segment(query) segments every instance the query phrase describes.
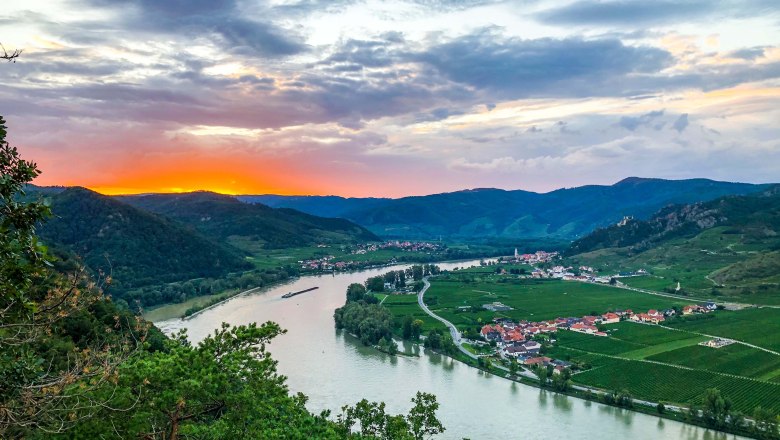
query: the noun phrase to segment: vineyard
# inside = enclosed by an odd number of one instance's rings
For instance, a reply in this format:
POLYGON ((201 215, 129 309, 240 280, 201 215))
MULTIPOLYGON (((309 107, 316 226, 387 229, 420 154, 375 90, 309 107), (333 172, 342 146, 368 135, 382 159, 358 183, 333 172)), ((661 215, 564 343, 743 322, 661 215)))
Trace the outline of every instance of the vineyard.
MULTIPOLYGON (((776 412, 780 411, 780 384, 765 382, 749 379, 723 375, 701 370, 690 370, 645 362, 601 357, 600 360, 591 354, 585 359, 594 365, 592 369, 575 375, 574 380, 578 383, 608 390, 627 390, 637 398, 654 401, 663 401, 685 404, 698 403, 706 389, 714 387, 720 389, 723 395, 733 401, 736 410, 750 413, 757 406, 770 409, 776 412)), ((576 354, 572 353, 574 359, 576 354)))
POLYGON ((477 278, 473 281, 469 278, 464 279, 453 277, 449 279, 431 279, 432 285, 426 296, 426 302, 433 311, 456 325, 472 325, 481 320, 486 323, 496 317, 507 317, 517 320, 546 320, 558 317, 582 316, 593 313, 601 314, 611 310, 632 308, 636 311, 645 311, 649 309, 664 309, 675 305, 682 306, 689 302, 674 299, 643 294, 602 285, 554 280, 510 280, 513 282, 493 282, 477 278), (495 313, 483 309, 481 305, 499 301, 513 308, 513 310, 495 313), (462 306, 471 306, 472 310, 468 312, 458 312, 457 308, 462 306), (435 304, 427 301, 434 296, 438 300, 435 304))
POLYGON ((674 328, 683 330, 703 333, 735 339, 757 345, 761 347, 780 352, 780 309, 768 308, 755 308, 736 311, 717 311, 714 319, 709 319, 686 322, 685 321, 671 324, 674 328))
POLYGON ((719 372, 761 379, 780 383, 780 357, 769 353, 739 344, 733 344, 719 349, 714 349, 697 345, 670 351, 652 356, 647 359, 663 362, 674 363, 693 368, 719 372))
POLYGON ((564 347, 569 347, 588 352, 612 355, 643 348, 643 345, 624 341, 610 337, 600 337, 578 333, 570 331, 559 331, 557 334, 557 345, 564 347))

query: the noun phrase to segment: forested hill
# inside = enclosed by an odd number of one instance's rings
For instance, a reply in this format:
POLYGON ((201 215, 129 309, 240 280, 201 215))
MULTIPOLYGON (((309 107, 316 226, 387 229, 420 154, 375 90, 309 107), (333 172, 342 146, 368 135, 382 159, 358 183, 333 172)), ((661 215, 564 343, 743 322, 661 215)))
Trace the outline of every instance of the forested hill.
POLYGON ((671 239, 694 236, 705 230, 720 226, 729 228, 725 232, 732 234, 739 234, 745 239, 758 244, 767 243, 770 248, 780 235, 780 185, 775 185, 759 193, 745 196, 728 196, 706 202, 684 205, 669 206, 660 210, 648 220, 633 220, 599 229, 584 237, 573 242, 567 253, 574 255, 601 249, 630 247, 636 251, 644 250, 658 245, 671 239))
POLYGON ((233 197, 209 192, 194 192, 181 194, 157 194, 130 196, 123 196, 118 199, 138 208, 168 217, 192 226, 210 238, 220 240, 238 236, 261 242, 267 248, 279 248, 310 245, 321 243, 338 243, 379 240, 376 236, 366 229, 347 220, 336 218, 323 218, 291 209, 276 209, 260 204, 242 203, 233 197))
POLYGON ((249 268, 240 251, 209 239, 189 227, 83 188, 75 187, 60 191, 41 191, 50 199, 53 217, 39 227, 39 232, 42 240, 47 244, 65 249, 81 257, 84 264, 94 270, 101 270, 113 277, 113 289, 124 290, 140 285, 203 277, 214 277, 249 268))
POLYGON ((329 215, 347 218, 367 228, 378 235, 388 237, 426 238, 443 236, 457 238, 492 237, 520 238, 541 237, 578 238, 598 228, 615 223, 625 216, 646 218, 665 205, 692 203, 706 201, 727 195, 741 195, 760 191, 768 186, 741 183, 721 182, 705 179, 671 180, 637 178, 633 177, 609 186, 592 185, 540 193, 518 190, 480 189, 396 199, 348 199, 330 196, 239 196, 240 201, 265 203, 275 207, 288 207, 319 215, 329 215))

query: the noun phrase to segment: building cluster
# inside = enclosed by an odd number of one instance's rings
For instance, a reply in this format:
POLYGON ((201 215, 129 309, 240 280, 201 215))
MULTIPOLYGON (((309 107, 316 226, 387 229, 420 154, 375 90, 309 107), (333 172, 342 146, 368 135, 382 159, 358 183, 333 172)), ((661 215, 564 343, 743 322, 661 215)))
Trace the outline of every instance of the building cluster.
POLYGON ((533 253, 523 254, 519 254, 516 248, 513 257, 503 257, 500 261, 504 263, 517 263, 533 265, 533 264, 546 263, 550 262, 559 257, 559 253, 555 252, 537 251, 533 253))
MULTIPOLYGON (((326 256, 315 259, 301 260, 297 261, 302 270, 327 271, 331 271, 354 270, 372 264, 370 261, 332 261, 336 258, 333 256, 326 256)), ((387 261, 390 264, 395 264, 397 259, 393 258, 387 261)))
MULTIPOLYGON (((675 309, 667 309, 662 311, 651 309, 644 313, 635 313, 630 309, 617 310, 600 315, 588 315, 581 317, 556 318, 552 320, 532 322, 525 320, 515 322, 507 318, 495 318, 493 323, 482 327, 480 333, 485 340, 495 342, 499 348, 502 356, 515 359, 529 366, 538 361, 541 345, 533 339, 536 335, 545 334, 551 335, 550 340, 554 342, 552 335, 559 330, 567 330, 596 336, 607 337, 607 333, 599 330, 598 326, 604 324, 614 324, 626 319, 636 322, 659 324, 667 318, 676 314, 675 309)), ((688 305, 681 309, 682 315, 688 315, 694 313, 708 313, 717 309, 717 305, 711 302, 701 305, 688 305)))
POLYGON ((392 241, 386 241, 382 243, 357 244, 351 253, 359 255, 386 249, 397 250, 408 252, 436 252, 440 251, 445 247, 439 243, 394 240, 392 241))

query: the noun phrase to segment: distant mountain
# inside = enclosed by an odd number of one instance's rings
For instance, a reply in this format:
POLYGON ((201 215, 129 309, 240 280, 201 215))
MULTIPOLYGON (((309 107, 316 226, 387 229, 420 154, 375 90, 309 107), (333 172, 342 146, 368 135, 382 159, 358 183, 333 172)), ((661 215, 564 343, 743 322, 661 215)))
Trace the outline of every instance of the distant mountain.
POLYGON ((260 203, 275 208, 288 208, 295 209, 310 214, 318 216, 335 218, 342 217, 347 213, 381 206, 393 199, 383 198, 347 198, 336 196, 292 196, 270 195, 241 195, 235 197, 240 201, 248 203, 260 203))
POLYGON ((195 192, 180 194, 155 194, 117 197, 122 201, 137 208, 165 216, 191 226, 212 239, 222 241, 232 238, 241 237, 254 242, 260 242, 265 248, 279 248, 311 245, 321 243, 341 243, 379 240, 374 234, 348 220, 337 218, 324 218, 285 208, 276 209, 260 204, 250 204, 241 202, 234 197, 208 192, 195 192))
POLYGON ((684 205, 676 205, 665 207, 646 220, 630 220, 596 230, 586 236, 574 241, 566 254, 574 255, 609 248, 629 248, 636 252, 651 248, 673 239, 693 237, 706 230, 717 227, 727 227, 726 233, 741 236, 745 239, 760 242, 765 239, 774 242, 780 234, 780 185, 768 188, 760 193, 742 196, 727 196, 706 202, 684 205))
POLYGON ((538 193, 519 190, 477 189, 440 194, 392 199, 378 199, 344 198, 332 196, 239 196, 238 200, 296 209, 314 214, 347 218, 384 237, 429 238, 443 236, 453 238, 501 237, 508 238, 538 238, 542 237, 575 238, 601 227, 617 222, 625 216, 645 219, 664 205, 690 203, 710 200, 726 195, 747 194, 765 189, 767 185, 721 182, 704 179, 674 180, 650 179, 631 177, 610 186, 592 185, 543 193, 538 193))
POLYGON ((249 268, 241 252, 229 246, 211 240, 189 227, 83 188, 73 187, 68 189, 34 188, 30 191, 32 196, 39 194, 49 198, 54 216, 39 227, 40 238, 49 245, 78 255, 88 267, 111 275, 114 281, 112 289, 120 291, 148 284, 202 277, 214 277, 249 268))
POLYGON ((760 304, 780 305, 780 184, 756 194, 740 196, 728 196, 705 202, 665 207, 646 220, 630 220, 597 230, 573 242, 565 254, 573 266, 588 265, 608 273, 646 269, 652 276, 626 279, 625 283, 634 286, 685 294, 760 304))

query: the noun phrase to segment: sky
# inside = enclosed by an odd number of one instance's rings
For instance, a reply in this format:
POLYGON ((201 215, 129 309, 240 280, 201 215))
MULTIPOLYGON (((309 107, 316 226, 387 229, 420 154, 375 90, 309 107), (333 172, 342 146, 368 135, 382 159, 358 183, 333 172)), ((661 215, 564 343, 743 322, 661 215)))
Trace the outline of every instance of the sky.
POLYGON ((0 41, 7 50, 24 50, 16 63, 0 63, 0 113, 7 121, 10 143, 43 171, 36 184, 85 186, 107 194, 209 190, 232 194, 306 194, 399 197, 486 187, 540 191, 590 184, 611 184, 626 177, 695 178, 750 182, 780 182, 780 3, 776 0, 531 1, 451 0, 366 1, 351 0, 4 0, 0 9, 0 41))

